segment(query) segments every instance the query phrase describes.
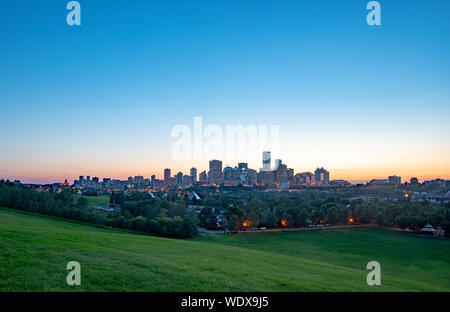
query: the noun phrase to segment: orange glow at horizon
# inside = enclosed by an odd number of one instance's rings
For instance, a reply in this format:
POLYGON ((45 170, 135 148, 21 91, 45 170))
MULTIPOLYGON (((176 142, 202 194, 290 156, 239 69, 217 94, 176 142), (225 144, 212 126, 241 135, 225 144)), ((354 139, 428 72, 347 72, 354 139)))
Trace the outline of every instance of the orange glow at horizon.
MULTIPOLYGON (((196 167, 198 175, 204 170, 208 171, 208 161, 178 161, 161 158, 146 159, 140 158, 128 160, 107 159, 86 161, 59 160, 53 159, 48 162, 41 159, 34 159, 26 162, 8 163, 6 167, 1 168, 0 178, 13 180, 18 179, 26 183, 46 183, 61 182, 67 179, 71 183, 81 175, 95 177, 125 180, 130 176, 141 175, 149 179, 153 174, 158 179, 163 179, 163 172, 165 168, 170 168, 172 177, 180 171, 188 175, 191 167, 196 167)), ((371 167, 336 167, 319 164, 330 172, 330 180, 341 179, 351 181, 369 181, 373 179, 385 179, 389 176, 394 175, 400 176, 403 182, 408 181, 412 177, 416 177, 421 181, 439 178, 444 179, 450 179, 450 164, 449 161, 427 166, 415 166, 407 165, 371 167)), ((285 163, 297 173, 309 171, 313 172, 319 165, 311 165, 299 167, 287 159, 285 163)), ((249 163, 249 167, 258 170, 261 166, 257 162, 249 163)), ((223 167, 235 163, 223 161, 223 167)))

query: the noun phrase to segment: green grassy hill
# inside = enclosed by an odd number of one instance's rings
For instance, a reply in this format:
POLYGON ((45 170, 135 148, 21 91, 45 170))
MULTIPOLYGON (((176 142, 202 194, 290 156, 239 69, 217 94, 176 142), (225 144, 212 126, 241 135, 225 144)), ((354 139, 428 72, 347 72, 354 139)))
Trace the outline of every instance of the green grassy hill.
POLYGON ((423 237, 411 234, 375 229, 357 229, 227 235, 218 235, 214 237, 200 237, 190 240, 178 240, 156 237, 120 230, 99 228, 92 226, 4 208, 0 208, 0 291, 450 291, 450 241, 423 237), (382 286, 370 287, 366 285, 366 263, 372 260, 380 261, 382 271, 382 286), (82 271, 81 286, 70 287, 66 285, 66 264, 73 260, 80 262, 82 271))

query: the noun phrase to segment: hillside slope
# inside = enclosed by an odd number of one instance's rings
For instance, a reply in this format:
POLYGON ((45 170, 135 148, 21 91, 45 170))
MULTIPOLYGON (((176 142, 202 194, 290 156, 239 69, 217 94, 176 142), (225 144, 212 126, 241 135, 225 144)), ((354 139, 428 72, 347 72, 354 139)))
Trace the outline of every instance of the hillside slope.
MULTIPOLYGON (((334 237, 332 232, 300 233, 264 233, 252 235, 229 235, 189 240, 177 240, 150 236, 113 229, 106 229, 0 207, 0 291, 375 291, 450 291, 449 257, 450 253, 450 241, 405 236, 408 234, 376 230, 360 230, 334 231, 338 236, 334 237), (399 237, 398 249, 403 260, 410 255, 416 257, 425 246, 429 246, 430 250, 439 250, 443 257, 429 256, 426 249, 420 259, 410 258, 414 266, 400 270, 387 270, 382 279, 382 286, 376 288, 367 286, 365 282, 367 272, 360 247, 354 248, 348 242, 361 240, 361 234, 367 241, 367 249, 384 237, 389 244, 389 253, 399 237), (73 287, 66 285, 66 263, 74 260, 81 263, 81 286, 73 287)), ((389 255, 388 264, 396 263, 395 255, 389 255)))

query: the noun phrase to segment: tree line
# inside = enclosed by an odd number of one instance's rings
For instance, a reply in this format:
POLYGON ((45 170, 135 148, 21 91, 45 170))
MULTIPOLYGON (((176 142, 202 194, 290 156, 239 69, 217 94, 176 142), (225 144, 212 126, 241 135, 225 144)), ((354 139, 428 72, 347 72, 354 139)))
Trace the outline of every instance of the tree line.
POLYGON ((450 234, 450 203, 438 205, 424 202, 412 201, 408 199, 402 200, 375 200, 368 202, 358 199, 352 200, 339 196, 342 194, 332 194, 313 191, 309 192, 292 194, 288 193, 251 193, 244 196, 233 194, 225 195, 218 198, 208 197, 199 203, 207 206, 200 214, 200 224, 212 229, 217 223, 211 210, 208 206, 220 206, 227 207, 226 212, 227 227, 233 231, 246 227, 261 227, 274 228, 283 226, 292 227, 302 227, 312 224, 327 224, 334 225, 357 224, 377 224, 381 226, 407 228, 414 231, 419 231, 424 225, 429 224, 435 227, 440 227, 445 230, 446 235, 450 234))
POLYGON ((110 202, 116 204, 120 203, 121 209, 116 212, 104 212, 89 207, 86 197, 75 198, 74 194, 66 191, 62 192, 41 192, 19 185, 15 185, 0 181, 0 205, 7 207, 69 219, 82 221, 98 225, 141 231, 156 234, 167 237, 182 238, 194 237, 197 233, 197 216, 181 203, 156 198, 152 200, 148 194, 140 195, 136 198, 132 196, 128 199, 123 193, 111 195, 110 202))

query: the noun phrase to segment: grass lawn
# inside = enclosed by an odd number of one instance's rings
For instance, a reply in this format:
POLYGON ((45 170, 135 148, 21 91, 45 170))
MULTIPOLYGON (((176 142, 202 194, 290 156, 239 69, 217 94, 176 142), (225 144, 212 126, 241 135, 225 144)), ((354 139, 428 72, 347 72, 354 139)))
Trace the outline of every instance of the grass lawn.
POLYGON ((92 208, 97 205, 109 205, 109 196, 105 195, 99 196, 88 196, 74 195, 75 200, 76 200, 81 197, 82 197, 86 198, 88 203, 88 207, 92 208))
POLYGON ((189 240, 176 240, 151 236, 115 229, 106 229, 50 217, 32 214, 0 207, 0 291, 450 291, 450 241, 373 228, 344 229, 334 230, 268 233, 253 233, 199 237, 189 240), (381 262, 382 286, 370 287, 365 282, 367 271, 364 266, 372 259, 381 262), (66 263, 74 260, 81 263, 81 286, 73 287, 66 286, 66 263))

